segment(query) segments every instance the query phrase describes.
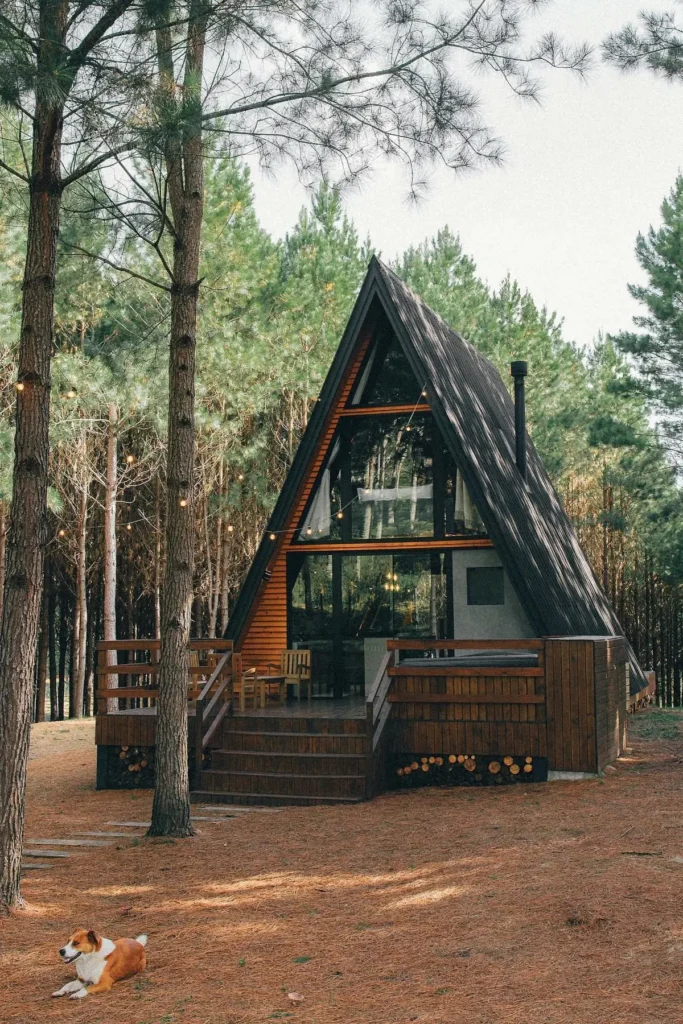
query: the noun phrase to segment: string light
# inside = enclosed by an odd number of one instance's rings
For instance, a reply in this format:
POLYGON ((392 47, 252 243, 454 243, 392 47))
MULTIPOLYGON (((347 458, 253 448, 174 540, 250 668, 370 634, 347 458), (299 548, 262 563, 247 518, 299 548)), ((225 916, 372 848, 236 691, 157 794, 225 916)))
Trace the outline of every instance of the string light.
POLYGON ((25 387, 25 384, 20 381, 15 384, 16 391, 20 392, 24 391, 25 387))
POLYGON ((337 511, 336 518, 339 520, 343 519, 344 515, 343 511, 341 509, 338 513, 337 511))
POLYGON ((58 536, 60 537, 64 537, 66 535, 66 531, 64 529, 60 529, 58 532, 58 536))
POLYGON ((243 473, 239 473, 237 477, 238 482, 243 482, 244 480, 244 475, 243 473))
POLYGON ((276 539, 276 534, 271 532, 269 536, 271 541, 275 541, 276 539))
POLYGON ((67 390, 66 397, 69 399, 74 399, 76 396, 76 391, 72 389, 71 388, 68 392, 67 390))
POLYGON ((309 536, 312 534, 312 529, 309 525, 306 530, 306 535, 309 536))
POLYGON ((234 528, 232 524, 228 524, 227 527, 227 531, 228 533, 232 533, 234 530, 234 528))
POLYGON ((126 523, 126 529, 127 531, 131 531, 132 529, 132 524, 128 523, 127 525, 126 523))
POLYGON ((132 454, 130 454, 126 456, 126 461, 129 465, 135 462, 135 456, 132 454))
POLYGON ((187 507, 188 501, 187 503, 187 499, 183 498, 182 497, 179 501, 179 505, 182 509, 183 508, 187 507))

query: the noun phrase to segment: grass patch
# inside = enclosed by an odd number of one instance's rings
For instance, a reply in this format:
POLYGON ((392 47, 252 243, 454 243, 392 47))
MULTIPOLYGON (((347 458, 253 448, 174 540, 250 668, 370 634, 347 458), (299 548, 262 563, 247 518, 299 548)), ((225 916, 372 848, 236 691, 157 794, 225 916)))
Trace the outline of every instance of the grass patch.
POLYGON ((629 734, 631 738, 646 740, 673 740, 682 738, 683 710, 651 707, 646 710, 638 712, 630 716, 628 722, 629 734))

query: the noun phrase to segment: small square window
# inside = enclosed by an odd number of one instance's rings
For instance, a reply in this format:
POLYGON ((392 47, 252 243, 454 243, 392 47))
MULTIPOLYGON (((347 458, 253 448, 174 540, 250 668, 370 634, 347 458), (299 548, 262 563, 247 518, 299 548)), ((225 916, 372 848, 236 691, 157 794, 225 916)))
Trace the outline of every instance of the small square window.
POLYGON ((473 567, 467 569, 467 601, 468 605, 480 606, 485 605, 501 605, 505 604, 504 591, 504 573, 502 567, 473 567))

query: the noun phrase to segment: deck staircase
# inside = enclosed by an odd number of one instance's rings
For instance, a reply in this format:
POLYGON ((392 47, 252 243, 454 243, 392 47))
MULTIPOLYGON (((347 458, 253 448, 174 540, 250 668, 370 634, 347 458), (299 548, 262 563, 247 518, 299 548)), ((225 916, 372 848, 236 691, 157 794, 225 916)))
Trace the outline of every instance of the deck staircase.
POLYGON ((191 799, 203 803, 230 803, 272 805, 300 805, 354 803, 366 799, 368 792, 368 747, 366 718, 280 717, 249 715, 225 718, 221 724, 221 732, 212 746, 210 767, 202 772, 191 799))

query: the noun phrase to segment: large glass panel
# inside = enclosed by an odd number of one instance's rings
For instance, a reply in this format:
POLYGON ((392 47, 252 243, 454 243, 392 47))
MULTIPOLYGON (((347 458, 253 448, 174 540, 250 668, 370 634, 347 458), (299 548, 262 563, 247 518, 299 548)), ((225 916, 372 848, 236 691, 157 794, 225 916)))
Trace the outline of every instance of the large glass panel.
POLYGON ((343 556, 341 561, 342 569, 342 609, 341 628, 345 637, 367 636, 381 637, 393 635, 393 581, 393 556, 389 553, 383 554, 343 556))
POLYGON ((370 554, 308 555, 296 556, 289 565, 294 577, 291 581, 289 621, 291 642, 312 649, 313 695, 362 693, 368 674, 373 678, 377 659, 377 638, 425 638, 451 636, 453 627, 447 621, 446 555, 434 552, 406 553, 387 552, 370 554))
POLYGON ((394 636, 404 638, 436 638, 449 635, 446 622, 446 586, 444 570, 444 555, 436 553, 396 555, 393 561, 394 595, 393 610, 394 636))
POLYGON ((289 594, 289 643, 295 646, 309 648, 312 653, 312 681, 314 694, 324 695, 332 692, 334 684, 334 666, 335 660, 333 622, 333 580, 332 555, 311 554, 296 560, 293 564, 295 571, 289 594))
POLYGON ((434 537, 434 498, 432 421, 429 415, 364 417, 345 420, 333 443, 329 458, 299 532, 301 541, 343 541, 425 537, 434 537))
POLYGON ((352 397, 352 404, 366 406, 413 405, 421 401, 421 392, 424 383, 417 380, 406 357, 397 340, 393 337, 377 344, 369 356, 360 376, 357 388, 352 397))

